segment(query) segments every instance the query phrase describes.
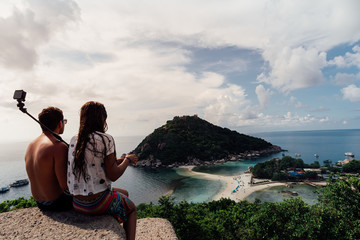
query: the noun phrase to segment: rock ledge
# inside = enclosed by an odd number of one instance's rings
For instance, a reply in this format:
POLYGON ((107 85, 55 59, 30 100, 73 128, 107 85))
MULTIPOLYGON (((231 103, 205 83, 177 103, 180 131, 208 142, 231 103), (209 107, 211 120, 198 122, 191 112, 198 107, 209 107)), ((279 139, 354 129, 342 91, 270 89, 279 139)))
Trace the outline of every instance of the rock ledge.
MULTIPOLYGON (((112 217, 107 215, 95 216, 90 216, 81 214, 74 211, 60 212, 41 212, 37 207, 13 211, 0 214, 0 239, 60 239, 64 240, 83 239, 113 239, 126 240, 125 232, 121 225, 112 217)), ((177 239, 175 232, 170 222, 166 219, 154 218, 137 219, 137 227, 136 240, 154 239, 168 239, 173 240, 177 239)))

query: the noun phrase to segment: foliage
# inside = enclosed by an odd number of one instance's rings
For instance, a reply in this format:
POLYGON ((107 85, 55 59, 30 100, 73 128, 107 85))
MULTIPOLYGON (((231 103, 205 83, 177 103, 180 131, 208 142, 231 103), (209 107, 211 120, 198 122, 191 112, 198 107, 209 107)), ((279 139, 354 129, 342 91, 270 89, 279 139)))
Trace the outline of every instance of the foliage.
POLYGON ((177 204, 169 197, 161 197, 158 204, 140 204, 137 209, 139 218, 150 217, 157 217, 166 218, 172 223, 179 238, 183 240, 188 239, 258 239, 360 239, 360 177, 350 177, 345 179, 335 180, 329 183, 320 193, 319 203, 314 205, 308 205, 299 198, 295 198, 275 203, 261 203, 257 200, 253 203, 246 201, 235 202, 229 199, 223 199, 206 203, 190 203, 183 201, 177 204))
POLYGON ((289 156, 285 156, 281 159, 275 158, 268 161, 256 164, 251 170, 255 178, 262 178, 271 179, 275 181, 288 180, 295 181, 299 179, 316 179, 318 175, 314 172, 306 172, 300 176, 292 176, 284 172, 288 169, 292 169, 301 168, 299 169, 308 168, 318 168, 320 165, 318 160, 311 164, 305 164, 303 160, 299 158, 293 158, 289 156))
POLYGON ((311 165, 307 165, 304 167, 313 168, 320 168, 320 164, 319 161, 314 161, 314 163, 309 164, 311 165))
POLYGON ((338 173, 342 172, 342 167, 331 165, 333 166, 326 164, 325 167, 327 167, 327 170, 332 173, 338 173))
POLYGON ((338 179, 330 181, 332 182, 327 187, 322 190, 322 194, 320 195, 319 200, 324 206, 328 206, 340 210, 344 214, 348 216, 352 216, 355 218, 360 218, 360 178, 355 176, 348 176, 338 179))
POLYGON ((18 209, 23 208, 25 208, 37 206, 36 202, 33 197, 28 198, 30 199, 25 199, 24 197, 20 197, 20 198, 13 200, 8 200, 1 203, 0 204, 0 213, 18 209))
POLYGON ((156 129, 139 144, 134 151, 138 155, 140 160, 149 158, 150 154, 156 159, 160 159, 165 166, 175 162, 186 162, 190 157, 204 161, 213 160, 224 158, 231 154, 236 154, 243 153, 247 151, 255 151, 267 149, 273 145, 265 140, 238 133, 238 132, 216 126, 200 118, 196 116, 190 116, 176 117, 172 120, 167 121, 165 125, 156 129))
POLYGON ((348 173, 360 173, 360 160, 353 160, 343 166, 342 168, 343 172, 348 173))
POLYGON ((317 179, 317 173, 312 171, 307 171, 303 174, 302 178, 307 179, 317 179))

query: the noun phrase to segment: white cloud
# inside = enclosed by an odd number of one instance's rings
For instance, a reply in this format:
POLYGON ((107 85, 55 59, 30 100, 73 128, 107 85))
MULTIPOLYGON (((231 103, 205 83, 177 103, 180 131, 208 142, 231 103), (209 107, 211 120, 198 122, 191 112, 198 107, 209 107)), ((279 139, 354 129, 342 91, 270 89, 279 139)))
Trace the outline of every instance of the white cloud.
POLYGON ((274 93, 271 90, 267 89, 262 85, 258 85, 255 90, 258 100, 262 109, 265 109, 267 106, 269 102, 270 96, 274 93))
POLYGON ((329 117, 323 117, 325 118, 321 118, 319 121, 320 123, 327 122, 329 121, 329 117))
POLYGON ((75 2, 71 1, 62 1, 58 0, 50 1, 32 0, 28 2, 29 5, 22 11, 17 8, 13 9, 12 15, 4 18, 0 18, 0 61, 5 67, 17 69, 28 70, 32 69, 38 60, 38 48, 42 45, 49 41, 52 35, 63 28, 69 21, 73 21, 77 19, 79 9, 75 2))
POLYGON ((269 62, 271 69, 268 73, 264 72, 260 74, 257 78, 259 82, 263 82, 271 85, 271 86, 284 92, 288 92, 296 89, 308 87, 322 83, 324 80, 321 70, 326 65, 326 53, 322 52, 320 53, 315 49, 307 49, 300 47, 293 49, 286 47, 278 49, 273 48, 265 50, 263 55, 265 60, 269 62))
POLYGON ((297 101, 297 98, 293 96, 292 95, 289 99, 289 102, 288 100, 287 105, 292 106, 293 106, 298 109, 300 108, 304 108, 307 106, 305 105, 300 101, 297 101))
POLYGON ((342 89, 341 88, 342 95, 343 93, 343 98, 352 102, 360 102, 360 88, 352 84, 342 89))
POLYGON ((205 70, 212 69, 216 70, 217 72, 224 73, 240 72, 244 72, 248 69, 247 68, 248 63, 243 59, 228 59, 224 60, 220 60, 216 62, 211 62, 213 63, 206 64, 203 67, 205 70))
POLYGON ((360 72, 357 74, 342 73, 338 73, 334 76, 336 77, 332 77, 332 81, 337 85, 347 85, 355 83, 355 82, 360 80, 360 72))
POLYGON ((338 56, 331 60, 329 62, 330 65, 335 65, 339 67, 348 67, 355 66, 358 68, 360 68, 360 46, 357 45, 352 48, 352 49, 354 53, 350 53, 348 52, 344 55, 346 56, 338 56))
MULTIPOLYGON (((127 33, 122 37, 130 42, 147 41, 154 41, 173 42, 193 47, 219 48, 229 46, 253 49, 263 53, 263 58, 269 63, 270 69, 259 76, 259 80, 285 92, 316 85, 323 82, 321 70, 326 64, 326 56, 325 51, 344 42, 355 41, 360 37, 358 30, 359 15, 356 10, 359 3, 355 1, 338 2, 334 1, 317 1, 312 3, 301 1, 265 1, 229 1, 225 4, 214 1, 186 1, 157 4, 153 2, 146 2, 136 5, 136 9, 129 3, 124 2, 114 7, 108 15, 113 16, 115 12, 123 17, 127 21, 119 21, 119 26, 111 31, 119 30, 127 33)), ((105 4, 95 6, 97 10, 101 10, 105 4)), ((102 27, 107 32, 112 27, 104 26, 102 27)), ((227 64, 224 70, 234 69, 227 64)), ((111 17, 105 16, 105 20, 111 17)), ((237 70, 242 70, 242 66, 237 70)))
MULTIPOLYGON (((253 111, 250 118, 244 118, 240 115, 237 116, 237 118, 233 117, 238 121, 232 125, 237 126, 240 128, 244 128, 248 127, 253 130, 251 131, 258 132, 264 129, 270 129, 285 130, 297 128, 306 128, 310 126, 314 127, 315 126, 319 126, 326 122, 330 122, 329 117, 323 117, 319 118, 308 114, 300 115, 296 113, 290 111, 284 114, 274 115, 276 114, 269 114, 261 113, 253 111)), ((250 112, 252 110, 246 109, 250 112)))
POLYGON ((203 114, 205 118, 212 122, 216 124, 220 124, 231 125, 237 122, 239 117, 237 113, 245 111, 250 102, 246 98, 247 96, 244 89, 238 86, 233 84, 229 84, 226 88, 218 89, 209 89, 201 93, 195 98, 199 105, 199 106, 203 105, 204 107, 203 114))
POLYGON ((221 75, 216 73, 210 72, 204 72, 202 78, 201 77, 200 82, 205 84, 212 88, 216 88, 220 87, 223 83, 224 81, 224 77, 221 75))
MULTIPOLYGON (((27 102, 30 111, 35 114, 48 104, 62 107, 70 122, 65 133, 71 135, 77 131, 78 112, 82 104, 89 100, 97 100, 104 103, 109 113, 109 129, 116 135, 146 134, 175 115, 196 114, 215 123, 225 123, 229 126, 289 126, 293 124, 310 124, 320 120, 309 116, 300 116, 293 113, 283 117, 281 108, 277 113, 264 114, 254 103, 257 96, 261 107, 265 108, 275 93, 261 85, 256 88, 256 96, 247 92, 253 93, 254 76, 262 72, 258 80, 286 93, 323 82, 322 68, 326 65, 326 51, 343 43, 352 43, 360 39, 358 28, 360 17, 358 13, 360 1, 271 1, 267 0, 253 1, 204 1, 173 1, 169 2, 149 1, 80 0, 28 1, 5 0, 8 7, 2 8, 4 2, 0 2, 0 90, 1 114, 15 121, 14 125, 22 126, 26 120, 9 108, 14 104, 12 99, 13 89, 23 89, 28 91, 27 102), (209 65, 195 73, 186 69, 198 49, 203 47, 210 49, 239 48, 248 51, 247 56, 236 56, 218 61, 208 61, 209 65), (246 58, 252 53, 263 56, 267 69, 251 69, 246 58), (229 82, 229 73, 237 76, 229 82)), ((354 63, 358 49, 354 47, 354 53, 344 56, 344 62, 354 63)), ((301 99, 289 98, 295 104, 299 104, 301 99)), ((0 126, 6 126, 1 119, 0 126)))
POLYGON ((298 114, 294 114, 291 112, 287 112, 287 114, 283 116, 282 121, 283 122, 286 124, 290 124, 288 123, 295 125, 302 124, 300 125, 310 123, 316 121, 316 118, 310 115, 311 114, 307 114, 304 116, 299 116, 298 114))
POLYGON ((295 104, 295 108, 300 109, 300 108, 304 108, 307 106, 305 105, 301 102, 300 101, 295 104))

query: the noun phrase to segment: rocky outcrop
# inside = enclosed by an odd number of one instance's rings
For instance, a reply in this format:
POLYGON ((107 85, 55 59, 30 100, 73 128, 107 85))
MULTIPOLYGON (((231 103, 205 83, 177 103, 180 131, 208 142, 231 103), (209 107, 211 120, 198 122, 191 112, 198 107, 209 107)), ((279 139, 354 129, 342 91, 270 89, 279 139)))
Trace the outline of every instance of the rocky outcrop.
POLYGON ((203 161, 196 158, 188 157, 185 161, 181 162, 176 162, 169 165, 164 165, 159 159, 155 159, 153 155, 151 155, 146 159, 138 161, 136 167, 149 167, 153 168, 164 167, 170 168, 189 165, 202 166, 211 165, 219 163, 223 163, 229 161, 237 161, 243 159, 255 159, 264 156, 268 156, 268 155, 285 151, 278 146, 274 145, 270 147, 263 150, 255 151, 247 151, 243 153, 237 154, 229 154, 226 158, 215 160, 203 161))
MULTIPOLYGON (((61 240, 86 239, 92 240, 109 239, 126 239, 125 232, 121 225, 112 217, 108 215, 94 216, 83 215, 74 211, 60 212, 42 212, 36 207, 7 212, 0 214, 0 239, 57 239, 61 240)), ((136 239, 139 240, 157 239, 162 240, 173 240, 177 239, 175 232, 170 222, 166 219, 152 218, 146 218, 137 220, 137 228, 136 239)))

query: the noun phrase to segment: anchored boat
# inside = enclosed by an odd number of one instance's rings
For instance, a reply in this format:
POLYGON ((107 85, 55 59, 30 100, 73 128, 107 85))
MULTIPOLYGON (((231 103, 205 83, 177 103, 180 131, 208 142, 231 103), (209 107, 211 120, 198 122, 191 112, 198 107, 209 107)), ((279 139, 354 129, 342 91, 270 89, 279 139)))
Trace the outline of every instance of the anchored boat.
POLYGON ((29 184, 29 183, 28 179, 21 179, 23 180, 18 180, 11 184, 9 185, 12 187, 19 187, 29 184))
POLYGON ((354 157, 354 154, 351 152, 345 152, 345 156, 352 157, 354 157))
POLYGON ((1 187, 0 189, 0 193, 4 193, 8 191, 9 191, 10 187, 11 186, 7 186, 5 187, 1 187))

